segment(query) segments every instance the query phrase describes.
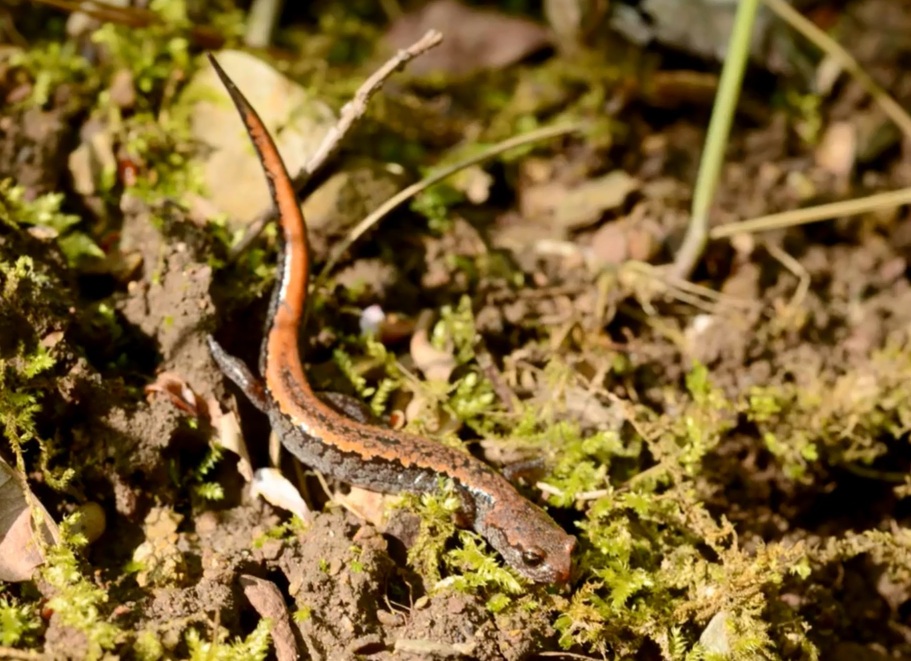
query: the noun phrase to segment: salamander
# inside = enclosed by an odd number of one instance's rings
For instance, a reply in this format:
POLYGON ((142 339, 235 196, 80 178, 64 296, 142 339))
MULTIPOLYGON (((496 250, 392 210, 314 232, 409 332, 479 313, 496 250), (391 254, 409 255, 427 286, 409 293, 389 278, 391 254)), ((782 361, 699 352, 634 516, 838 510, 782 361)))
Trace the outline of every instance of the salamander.
POLYGON ((284 447, 301 462, 340 481, 379 492, 432 492, 438 489, 442 478, 451 480, 460 498, 460 523, 477 531, 519 574, 536 583, 565 583, 570 577, 576 538, 563 530, 545 511, 522 496, 504 476, 482 461, 469 454, 413 434, 374 425, 341 397, 315 392, 306 375, 299 346, 301 328, 308 299, 310 260, 307 226, 290 177, 273 140, 255 110, 212 56, 208 58, 234 103, 258 155, 277 213, 282 237, 276 276, 260 357, 260 379, 241 361, 229 355, 211 336, 207 339, 213 357, 220 368, 270 420, 271 425, 284 447))

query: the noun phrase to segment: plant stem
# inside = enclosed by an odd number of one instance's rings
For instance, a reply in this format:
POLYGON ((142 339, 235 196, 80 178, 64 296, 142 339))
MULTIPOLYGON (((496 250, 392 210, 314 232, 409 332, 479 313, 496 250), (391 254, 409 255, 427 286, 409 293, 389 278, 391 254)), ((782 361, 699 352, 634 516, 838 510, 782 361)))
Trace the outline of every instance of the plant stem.
POLYGON ((714 196, 747 61, 754 23, 760 0, 740 0, 728 49, 721 75, 695 186, 689 227, 671 269, 672 276, 682 279, 688 279, 704 250, 708 237, 708 215, 714 196))

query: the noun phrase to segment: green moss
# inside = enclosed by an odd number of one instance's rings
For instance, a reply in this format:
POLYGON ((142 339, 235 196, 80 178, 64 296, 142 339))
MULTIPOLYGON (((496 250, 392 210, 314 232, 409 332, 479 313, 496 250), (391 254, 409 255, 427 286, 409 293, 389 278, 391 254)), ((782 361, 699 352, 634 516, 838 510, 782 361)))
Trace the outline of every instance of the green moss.
POLYGON ((426 188, 415 196, 410 204, 411 210, 427 219, 430 227, 436 233, 443 234, 452 229, 452 223, 451 208, 465 200, 465 194, 456 188, 449 182, 443 181, 426 188))
POLYGON ((806 578, 809 556, 800 546, 768 545, 748 554, 740 549, 732 525, 711 516, 699 496, 698 484, 706 478, 704 460, 735 426, 739 408, 712 384, 708 371, 698 364, 686 378, 686 391, 668 393, 670 416, 659 415, 643 406, 630 404, 624 409, 632 425, 622 434, 613 430, 582 435, 572 424, 560 423, 538 430, 541 420, 526 418, 518 428, 524 438, 560 448, 560 458, 548 483, 557 494, 551 501, 568 507, 583 498, 587 506, 582 520, 577 523, 581 535, 575 590, 555 621, 561 646, 567 649, 580 645, 587 650, 618 657, 636 654, 647 639, 660 647, 668 658, 718 658, 715 651, 698 643, 700 628, 723 609, 727 614, 723 640, 730 658, 758 658, 772 653, 772 627, 800 630, 800 621, 772 624, 766 613, 768 603, 787 575, 806 578))
MULTIPOLYGON (((41 412, 40 395, 45 386, 42 380, 43 374, 54 366, 55 360, 48 349, 40 344, 30 346, 21 341, 15 355, 0 359, 0 422, 4 435, 10 442, 17 459, 17 467, 21 473, 25 473, 23 450, 24 445, 33 441, 39 445, 39 464, 45 479, 52 487, 60 489, 71 480, 74 472, 71 468, 58 472, 50 470, 48 466, 52 450, 37 431, 36 416, 41 412)), ((32 297, 49 296, 49 279, 37 271, 31 258, 22 256, 12 265, 0 262, 0 303, 8 313, 14 312, 29 316, 19 307, 32 297)))
POLYGON ((383 343, 370 335, 356 338, 347 338, 347 344, 352 347, 356 346, 368 356, 356 362, 345 348, 337 347, 333 352, 334 362, 352 386, 359 397, 368 400, 371 411, 377 416, 381 416, 385 411, 389 396, 402 385, 403 376, 395 355, 389 352, 383 343), (374 385, 370 385, 363 374, 378 369, 385 375, 374 385))
POLYGON ((139 661, 157 661, 164 657, 165 651, 158 635, 153 631, 145 630, 138 633, 131 649, 139 661))
POLYGON ((132 193, 147 201, 172 200, 183 200, 187 194, 203 192, 203 177, 198 161, 193 158, 193 150, 188 118, 190 105, 173 105, 166 116, 150 113, 139 113, 124 121, 120 129, 125 151, 141 165, 135 184, 131 189, 132 193))
POLYGON ((783 98, 785 107, 789 110, 793 116, 794 127, 800 138, 810 145, 818 144, 824 124, 822 106, 823 99, 817 94, 805 93, 791 89, 786 91, 783 98))
POLYGON ((172 80, 175 72, 187 71, 190 62, 189 43, 186 32, 189 25, 186 15, 186 3, 182 0, 153 0, 149 7, 164 19, 141 28, 110 23, 105 24, 93 33, 92 41, 104 47, 111 66, 115 69, 124 69, 130 71, 138 93, 137 99, 140 106, 147 106, 152 100, 160 97, 168 81, 172 80))
POLYGON ((197 630, 192 628, 185 633, 185 640, 189 649, 189 661, 262 661, 267 657, 270 645, 271 620, 265 617, 259 621, 256 627, 246 638, 237 639, 232 642, 225 642, 227 634, 220 628, 214 641, 203 641, 197 630))
POLYGON ((0 222, 12 228, 36 228, 53 233, 62 252, 71 266, 77 267, 88 261, 104 258, 104 253, 87 234, 76 229, 81 219, 75 215, 62 212, 61 208, 64 198, 63 194, 51 193, 41 196, 30 202, 25 200, 25 190, 21 187, 16 186, 9 180, 1 180, 0 185, 0 222))
POLYGON ((363 550, 360 546, 353 545, 348 549, 351 556, 347 563, 348 568, 354 573, 362 573, 364 570, 364 566, 361 557, 363 550))
POLYGON ((0 645, 11 647, 25 647, 34 645, 38 634, 42 628, 42 621, 35 605, 27 603, 20 604, 13 600, 6 598, 0 598, 0 645))
POLYGON ((253 548, 262 548, 267 541, 272 540, 293 540, 298 538, 307 528, 307 523, 297 516, 293 516, 285 522, 270 528, 254 539, 252 544, 253 548))
POLYGON ((418 572, 427 577, 429 583, 436 584, 441 580, 442 559, 449 541, 456 532, 454 517, 461 506, 461 502, 451 483, 441 482, 440 492, 435 494, 411 495, 405 496, 402 501, 402 506, 414 508, 420 517, 420 528, 418 536, 408 554, 408 561, 418 572))
POLYGON ((67 84, 84 84, 93 79, 97 85, 97 78, 92 79, 92 68, 87 61, 78 51, 78 44, 74 41, 55 41, 33 44, 26 50, 14 53, 10 58, 10 66, 23 68, 30 76, 32 83, 31 94, 19 104, 23 106, 43 107, 48 104, 55 90, 67 84))
POLYGON ((903 528, 893 533, 881 530, 869 530, 858 533, 850 532, 840 539, 829 539, 812 560, 820 567, 833 562, 843 562, 861 555, 869 555, 872 561, 884 568, 889 579, 900 585, 907 585, 911 580, 911 531, 903 528))
POLYGON ((811 380, 799 383, 787 382, 751 388, 740 407, 748 419, 756 425, 766 446, 788 478, 807 482, 813 479, 813 469, 823 460, 830 465, 867 466, 904 444, 903 438, 911 429, 911 342, 905 332, 891 336, 883 348, 874 352, 867 362, 822 371, 811 380))
POLYGON ((224 497, 224 491, 222 485, 214 481, 209 481, 215 468, 224 456, 224 450, 222 446, 212 441, 209 445, 201 461, 192 471, 192 492, 196 497, 206 501, 221 501, 224 497))
POLYGON ((112 651, 124 633, 116 626, 106 621, 109 597, 106 591, 99 587, 83 573, 80 562, 75 553, 86 544, 85 538, 72 532, 72 518, 61 525, 62 543, 47 550, 47 562, 40 572, 55 594, 47 601, 47 607, 67 625, 84 634, 87 646, 85 659, 101 659, 106 651, 112 651))
POLYGON ((495 607, 503 609, 502 596, 523 594, 524 588, 523 583, 518 579, 515 571, 505 566, 486 546, 485 541, 475 533, 465 530, 459 530, 457 536, 460 544, 445 556, 445 563, 450 573, 449 577, 438 583, 438 587, 449 586, 462 591, 473 591, 482 589, 488 593, 494 592, 494 596, 500 595, 494 602, 495 607))

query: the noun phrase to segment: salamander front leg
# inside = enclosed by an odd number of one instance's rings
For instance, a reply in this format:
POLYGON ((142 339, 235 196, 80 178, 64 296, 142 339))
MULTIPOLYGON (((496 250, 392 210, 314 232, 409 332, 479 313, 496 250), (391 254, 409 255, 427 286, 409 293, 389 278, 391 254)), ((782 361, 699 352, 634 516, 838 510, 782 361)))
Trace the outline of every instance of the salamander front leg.
POLYGON ((210 334, 207 341, 211 354, 221 370, 232 382, 236 384, 259 410, 268 413, 270 408, 270 402, 267 396, 262 381, 257 378, 242 361, 228 354, 210 334))
POLYGON ((342 393, 331 391, 321 391, 316 394, 322 401, 330 406, 338 412, 361 423, 386 426, 372 411, 364 402, 354 397, 342 393))
POLYGON ((506 479, 514 485, 518 485, 520 481, 524 479, 527 483, 532 484, 543 477, 548 468, 546 461, 542 458, 533 458, 519 461, 500 467, 500 471, 506 479))

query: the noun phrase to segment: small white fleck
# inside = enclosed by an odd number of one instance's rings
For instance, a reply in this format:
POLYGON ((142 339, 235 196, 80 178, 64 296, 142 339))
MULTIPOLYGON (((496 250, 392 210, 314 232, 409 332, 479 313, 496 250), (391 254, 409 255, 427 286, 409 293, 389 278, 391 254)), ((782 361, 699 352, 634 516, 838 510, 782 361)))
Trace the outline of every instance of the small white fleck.
POLYGON ((278 469, 272 468, 260 468, 255 471, 251 484, 251 496, 260 496, 274 506, 289 511, 304 520, 309 521, 311 517, 309 508, 294 485, 282 475, 278 469))
POLYGON ((371 305, 363 310, 360 317, 359 323, 361 334, 365 336, 377 334, 381 324, 385 319, 386 315, 380 305, 371 305))
POLYGON ((701 335, 709 329, 715 322, 715 317, 707 314, 699 314, 693 319, 692 326, 693 332, 697 335, 701 335))

